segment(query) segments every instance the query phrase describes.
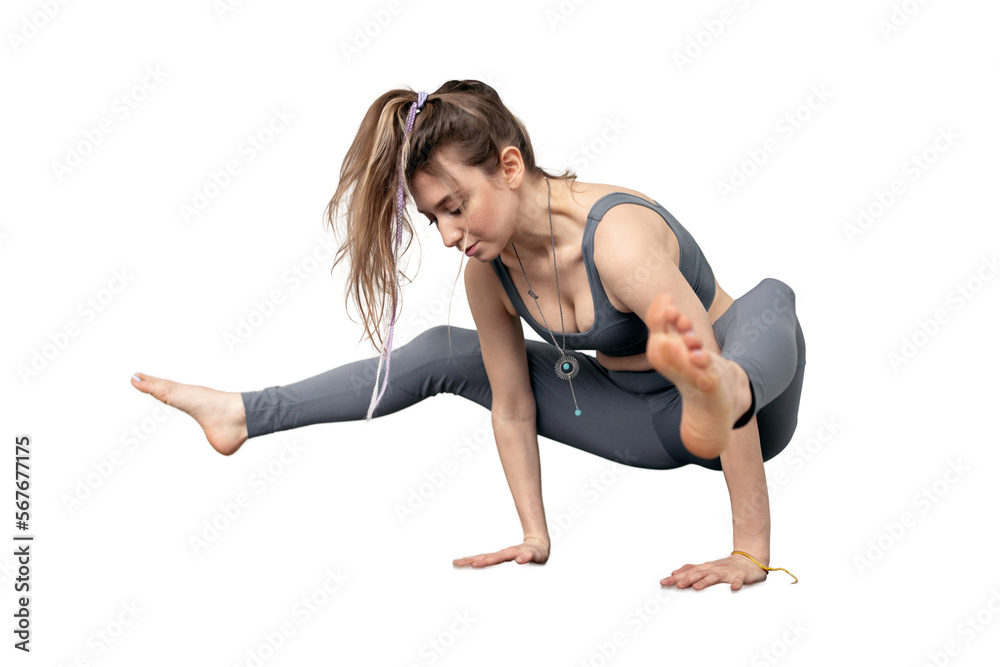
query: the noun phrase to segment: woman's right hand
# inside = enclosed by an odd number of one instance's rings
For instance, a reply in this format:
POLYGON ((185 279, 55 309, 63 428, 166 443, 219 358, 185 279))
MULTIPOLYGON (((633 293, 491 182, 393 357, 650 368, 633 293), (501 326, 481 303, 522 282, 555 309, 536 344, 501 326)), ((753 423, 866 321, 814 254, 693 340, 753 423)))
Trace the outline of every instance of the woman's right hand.
POLYGON ((510 547, 494 553, 489 553, 457 559, 453 561, 453 565, 457 567, 469 566, 476 567, 485 567, 513 560, 519 564, 523 564, 531 562, 543 564, 549 559, 550 543, 534 537, 527 537, 522 544, 510 547))

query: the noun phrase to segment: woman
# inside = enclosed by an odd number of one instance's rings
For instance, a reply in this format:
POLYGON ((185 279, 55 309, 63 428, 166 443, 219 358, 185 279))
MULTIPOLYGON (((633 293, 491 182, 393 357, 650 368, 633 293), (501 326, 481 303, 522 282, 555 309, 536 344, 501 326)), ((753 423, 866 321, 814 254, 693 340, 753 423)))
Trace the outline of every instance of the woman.
POLYGON ((664 470, 692 463, 724 472, 733 505, 735 551, 726 558, 676 570, 660 584, 699 589, 724 581, 734 590, 766 578, 769 559, 769 513, 763 463, 785 448, 795 430, 805 362, 805 346, 790 287, 769 277, 735 301, 722 289, 693 237, 660 204, 638 192, 610 185, 578 183, 572 171, 553 176, 536 165, 527 131, 490 86, 477 81, 449 81, 432 95, 394 89, 378 98, 369 109, 342 165, 340 181, 326 214, 336 233, 337 213, 347 194, 346 235, 335 261, 350 260, 348 290, 359 308, 367 337, 373 342, 389 319, 388 336, 379 357, 350 363, 297 383, 241 393, 222 392, 137 374, 133 386, 195 417, 215 450, 230 456, 250 437, 317 423, 353 420, 389 414, 442 392, 460 395, 490 409, 497 447, 525 534, 523 543, 497 552, 454 560, 454 565, 482 567, 508 561, 546 563, 551 548, 542 505, 538 434, 623 464, 664 470), (398 311, 399 253, 403 229, 413 238, 404 203, 404 187, 447 245, 470 257, 463 274, 476 330, 439 325, 392 351, 393 324, 398 311), (547 342, 524 340, 521 317, 547 342))

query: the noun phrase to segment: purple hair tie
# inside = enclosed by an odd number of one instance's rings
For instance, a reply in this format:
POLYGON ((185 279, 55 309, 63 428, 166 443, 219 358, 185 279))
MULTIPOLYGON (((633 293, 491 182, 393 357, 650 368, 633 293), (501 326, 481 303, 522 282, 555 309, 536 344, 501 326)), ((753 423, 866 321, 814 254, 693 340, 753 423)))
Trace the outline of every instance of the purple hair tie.
MULTIPOLYGON (((376 374, 376 381, 367 415, 366 421, 370 420, 376 407, 384 395, 388 382, 393 334, 397 314, 396 310, 398 291, 398 286, 394 282, 392 316, 384 352, 380 357, 379 364, 376 374), (383 361, 385 362, 385 374, 380 392, 378 386, 378 378, 381 372, 383 361)), ((404 180, 405 166, 401 161, 399 173, 397 194, 396 231, 395 247, 393 252, 394 267, 398 260, 398 253, 402 235, 402 226, 401 222, 404 204, 404 180)), ((427 92, 419 91, 417 102, 411 103, 408 115, 406 129, 406 139, 407 141, 412 131, 416 113, 422 109, 428 97, 427 92)))

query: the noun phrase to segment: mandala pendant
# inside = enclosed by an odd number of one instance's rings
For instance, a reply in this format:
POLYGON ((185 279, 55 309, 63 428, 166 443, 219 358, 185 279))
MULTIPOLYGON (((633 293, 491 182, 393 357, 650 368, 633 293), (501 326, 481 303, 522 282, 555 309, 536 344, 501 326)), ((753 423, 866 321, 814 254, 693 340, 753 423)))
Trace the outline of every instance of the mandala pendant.
POLYGON ((555 368, 556 373, 561 379, 570 380, 578 374, 579 370, 579 366, 577 358, 564 354, 556 361, 555 368))

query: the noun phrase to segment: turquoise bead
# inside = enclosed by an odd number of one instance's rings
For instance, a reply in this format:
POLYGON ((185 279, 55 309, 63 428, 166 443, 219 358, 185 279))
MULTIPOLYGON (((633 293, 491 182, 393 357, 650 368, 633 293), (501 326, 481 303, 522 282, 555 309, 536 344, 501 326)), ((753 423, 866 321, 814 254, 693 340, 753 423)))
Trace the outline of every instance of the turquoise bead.
POLYGON ((568 362, 564 362, 562 366, 562 368, 563 370, 568 372, 571 368, 571 366, 568 362))
POLYGON ((575 415, 578 416, 582 415, 581 414, 581 410, 577 409, 575 411, 575 415))

